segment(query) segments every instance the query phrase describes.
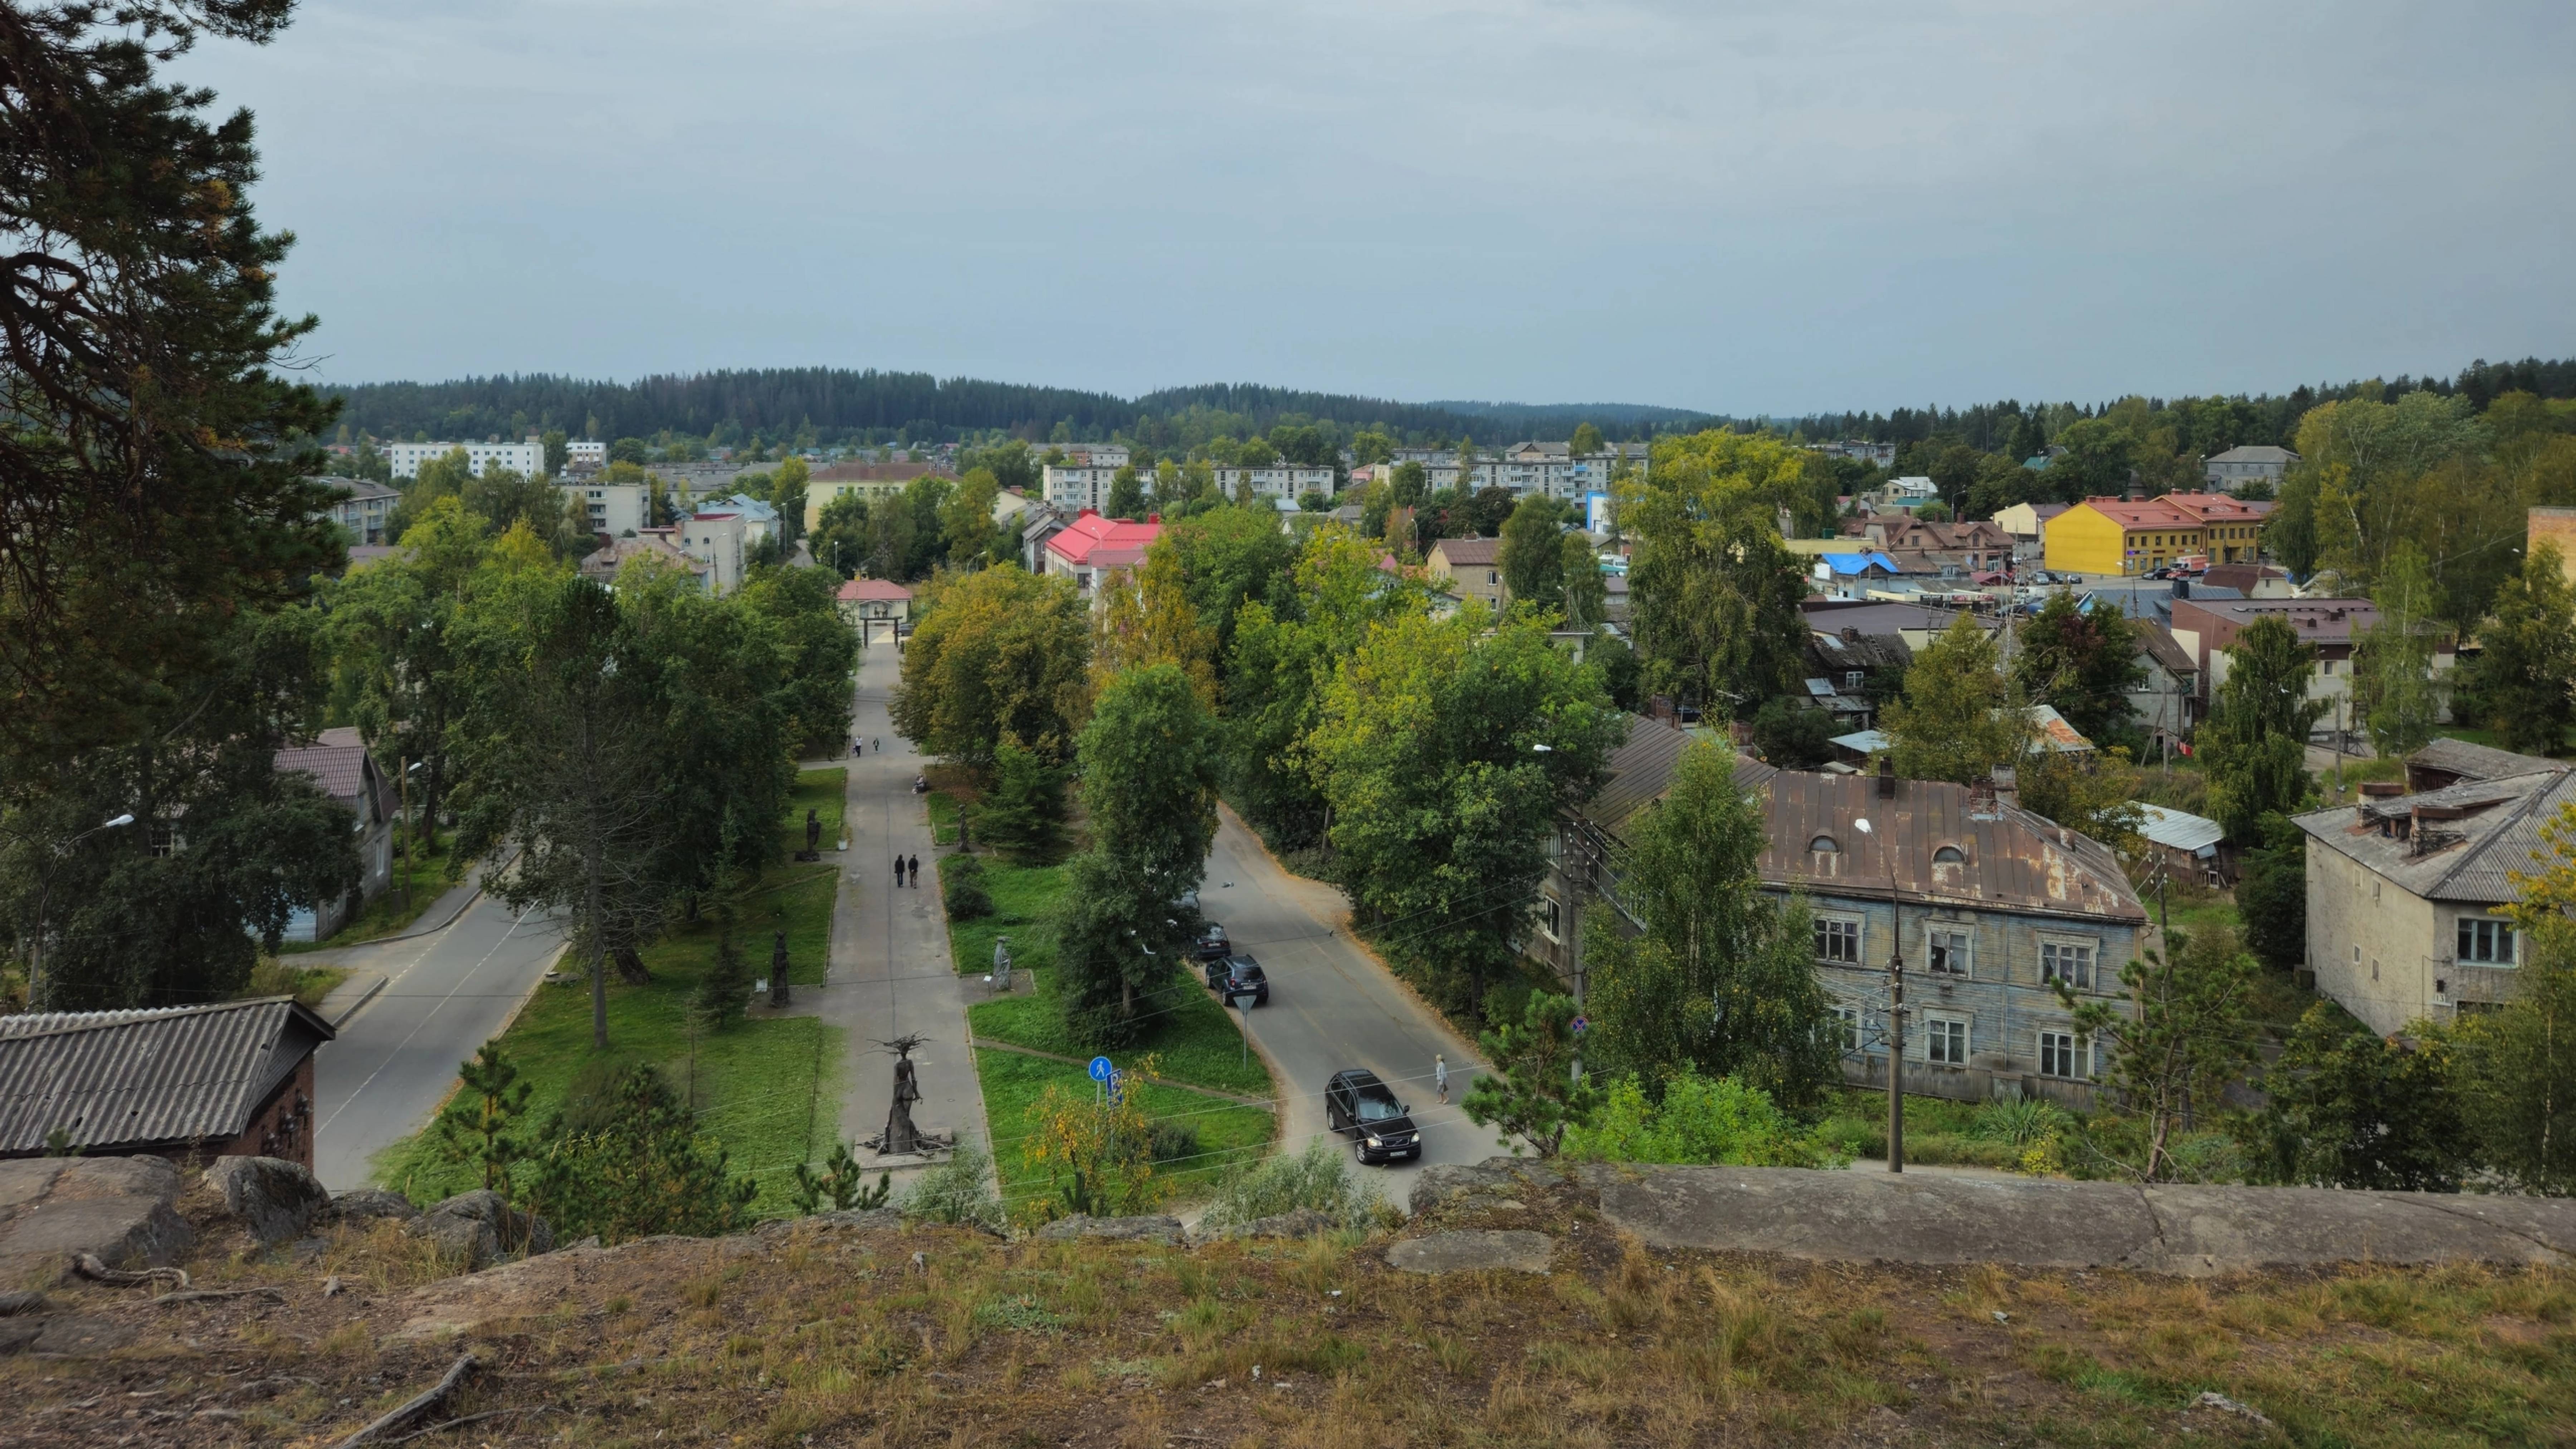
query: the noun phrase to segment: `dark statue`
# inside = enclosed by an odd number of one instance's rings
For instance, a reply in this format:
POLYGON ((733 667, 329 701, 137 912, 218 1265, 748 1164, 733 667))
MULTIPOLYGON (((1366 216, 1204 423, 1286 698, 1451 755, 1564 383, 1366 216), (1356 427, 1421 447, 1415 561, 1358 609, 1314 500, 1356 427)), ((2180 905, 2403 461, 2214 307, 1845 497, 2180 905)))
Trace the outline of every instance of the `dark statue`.
POLYGON ((909 1056, 925 1039, 913 1033, 894 1040, 876 1043, 896 1053, 894 1088, 884 1133, 866 1144, 881 1155, 923 1155, 948 1148, 954 1144, 936 1134, 924 1132, 912 1120, 913 1105, 921 1100, 916 1067, 909 1056))
POLYGON ((790 1001, 790 989, 788 979, 789 962, 784 930, 775 931, 770 980, 771 992, 770 1004, 773 1008, 786 1007, 790 1001))

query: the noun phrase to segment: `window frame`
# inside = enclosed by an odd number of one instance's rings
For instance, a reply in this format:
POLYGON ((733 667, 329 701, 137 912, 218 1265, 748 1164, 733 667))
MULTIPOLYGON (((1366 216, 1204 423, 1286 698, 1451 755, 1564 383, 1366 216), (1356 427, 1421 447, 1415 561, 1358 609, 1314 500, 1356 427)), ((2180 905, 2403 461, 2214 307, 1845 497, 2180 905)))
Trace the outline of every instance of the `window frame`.
POLYGON ((1966 1068, 1974 1048, 1973 1018, 1965 1014, 1926 1011, 1923 1018, 1923 1060, 1932 1065, 1966 1068), (1936 1055, 1935 1042, 1940 1043, 1940 1050, 1936 1055))
POLYGON ((2463 915, 2457 919, 2455 961, 2460 964, 2509 968, 2517 964, 2517 940, 2513 922, 2505 918, 2463 915))
POLYGON ((1927 926, 1925 934, 1925 956, 1927 973, 1959 980, 1972 980, 1975 954, 1974 932, 1962 923, 1935 922, 1927 926), (1946 954, 1958 958, 1953 965, 1941 964, 1946 954), (1944 945, 1941 940, 1949 937, 1956 945, 1944 945))
POLYGON ((1866 916, 1840 913, 1817 913, 1812 916, 1813 952, 1815 960, 1832 965, 1860 967, 1867 959, 1866 916), (1834 955, 1827 948, 1835 940, 1847 940, 1851 954, 1847 958, 1834 955))
POLYGON ((2090 992, 2096 990, 2101 972, 2101 938, 2054 932, 2041 932, 2038 938, 2039 979, 2043 985, 2059 980, 2060 954, 2072 949, 2084 952, 2083 979, 2067 979, 2073 989, 2090 992))

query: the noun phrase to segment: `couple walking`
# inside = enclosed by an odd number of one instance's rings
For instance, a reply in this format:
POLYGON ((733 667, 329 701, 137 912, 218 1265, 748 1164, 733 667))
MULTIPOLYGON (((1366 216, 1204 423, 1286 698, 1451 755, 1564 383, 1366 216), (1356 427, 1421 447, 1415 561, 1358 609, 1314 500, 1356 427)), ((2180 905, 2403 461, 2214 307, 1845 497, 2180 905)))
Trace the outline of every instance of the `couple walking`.
POLYGON ((908 876, 911 887, 917 888, 920 868, 920 861, 916 854, 907 859, 905 855, 898 853, 895 862, 895 883, 898 888, 906 887, 908 876))

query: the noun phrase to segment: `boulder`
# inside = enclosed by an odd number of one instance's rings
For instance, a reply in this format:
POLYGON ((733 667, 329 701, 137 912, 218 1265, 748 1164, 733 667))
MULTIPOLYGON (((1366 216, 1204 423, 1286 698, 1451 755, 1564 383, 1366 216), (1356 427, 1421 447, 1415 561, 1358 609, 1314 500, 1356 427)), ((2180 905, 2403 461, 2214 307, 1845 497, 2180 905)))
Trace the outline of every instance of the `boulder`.
POLYGON ((532 1256, 552 1250, 552 1231, 545 1221, 511 1207, 494 1191, 482 1189, 453 1196, 429 1207, 408 1225, 409 1232, 436 1242, 443 1256, 477 1271, 508 1254, 522 1253, 532 1256))
POLYGON ((1306 1239, 1338 1231, 1342 1223, 1329 1215, 1314 1209, 1300 1208, 1286 1213, 1256 1219, 1236 1225, 1216 1227, 1201 1226, 1193 1231, 1190 1240, 1196 1244, 1227 1239, 1306 1239))
POLYGON ((1478 1271, 1546 1272, 1556 1243, 1549 1235, 1532 1231, 1502 1230, 1498 1231, 1450 1231, 1401 1241, 1389 1246, 1385 1256, 1390 1266, 1402 1271, 1426 1274, 1478 1271))
POLYGON ((1480 1164, 1437 1164, 1423 1169, 1416 1177, 1407 1200, 1411 1212, 1417 1216, 1441 1209, 1471 1210, 1516 1197, 1530 1189, 1516 1159, 1495 1156, 1480 1164))
POLYGON ((182 1189, 178 1168, 160 1157, 44 1159, 0 1161, 0 1280, 16 1285, 27 1279, 57 1280, 77 1254, 90 1252, 111 1266, 173 1263, 193 1245, 193 1233, 172 1206, 182 1189))
POLYGON ((352 1224, 381 1219, 393 1219, 407 1222, 421 1217, 421 1210, 400 1193, 383 1189, 363 1188, 332 1195, 315 1217, 316 1225, 352 1224))
POLYGON ((1154 1242, 1172 1244, 1182 1241, 1183 1227, 1178 1218, 1158 1215, 1115 1217, 1094 1217, 1078 1214, 1046 1224, 1036 1234, 1041 1239, 1059 1241, 1082 1239, 1154 1242))
POLYGON ((222 1194, 227 1213, 240 1221, 262 1245, 272 1245, 302 1236, 331 1197, 308 1168, 288 1160, 256 1156, 228 1156, 217 1159, 204 1173, 204 1181, 222 1194))

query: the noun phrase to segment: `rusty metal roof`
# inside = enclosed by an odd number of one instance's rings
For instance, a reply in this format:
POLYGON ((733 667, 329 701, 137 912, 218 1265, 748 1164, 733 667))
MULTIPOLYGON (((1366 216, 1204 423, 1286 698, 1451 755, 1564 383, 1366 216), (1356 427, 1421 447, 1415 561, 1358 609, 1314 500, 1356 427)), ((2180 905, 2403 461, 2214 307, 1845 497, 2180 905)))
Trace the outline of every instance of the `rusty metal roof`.
POLYGON ((2142 923, 2147 915, 2110 848, 2030 812, 1948 782, 1895 780, 1893 797, 1879 798, 1876 776, 1782 771, 1771 780, 1768 810, 1770 845, 1760 868, 1765 883, 1820 893, 1879 895, 1891 887, 1911 901, 2001 906, 2026 911, 2142 923), (1856 821, 1871 821, 1873 833, 1859 833, 1856 821), (1820 840, 1832 843, 1830 851, 1809 849, 1820 840))
MULTIPOLYGON (((1615 835, 1637 808, 1669 791, 1685 749, 1698 740, 1693 734, 1662 721, 1630 715, 1627 741, 1609 757, 1607 779, 1579 812, 1588 821, 1615 835)), ((1749 788, 1765 783, 1777 771, 1765 763, 1738 754, 1733 777, 1738 786, 1749 788)))
POLYGON ((198 1142, 228 1142, 245 1130, 255 1109, 307 1054, 336 1035, 325 1019, 287 997, 206 1006, 0 1017, 0 1158, 43 1152, 47 1133, 61 1127, 83 1151, 133 1150, 198 1142))
POLYGON ((2576 800, 2576 775, 2548 761, 2554 768, 2492 780, 2462 780, 2443 788, 2412 795, 2375 799, 2292 817, 2314 845, 2330 848, 2423 899, 2488 904, 2509 903, 2521 894, 2511 875, 2544 869, 2541 828, 2576 800), (2425 806, 2445 812, 2436 827, 2409 826, 2403 837, 2395 833, 2396 823, 2413 816, 2425 806))

